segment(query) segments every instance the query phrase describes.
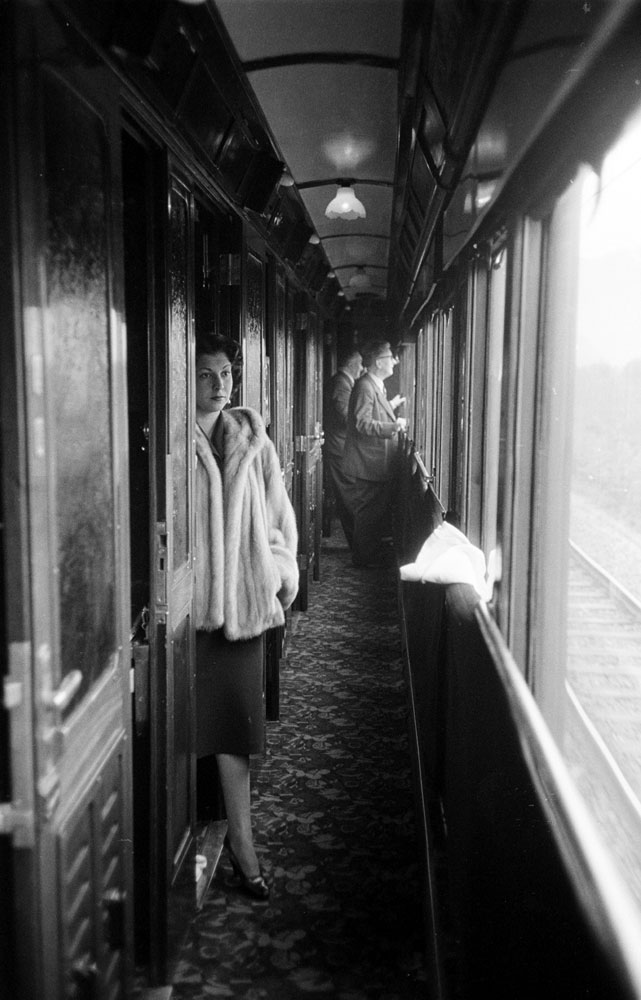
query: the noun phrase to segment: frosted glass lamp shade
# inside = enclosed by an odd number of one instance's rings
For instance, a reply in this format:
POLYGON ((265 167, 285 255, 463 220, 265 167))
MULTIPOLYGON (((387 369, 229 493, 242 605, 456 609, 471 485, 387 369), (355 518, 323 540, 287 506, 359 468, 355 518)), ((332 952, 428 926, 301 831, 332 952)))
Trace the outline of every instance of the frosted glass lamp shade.
POLYGON ((351 186, 339 186, 336 195, 328 205, 325 211, 326 216, 331 219, 342 219, 348 221, 366 217, 366 211, 362 203, 357 199, 351 186))

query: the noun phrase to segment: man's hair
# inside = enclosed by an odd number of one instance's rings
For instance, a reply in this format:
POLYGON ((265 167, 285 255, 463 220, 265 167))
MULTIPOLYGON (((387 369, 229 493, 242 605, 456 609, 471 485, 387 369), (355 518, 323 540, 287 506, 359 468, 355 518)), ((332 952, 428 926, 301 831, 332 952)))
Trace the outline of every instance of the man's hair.
POLYGON ((346 367, 356 356, 361 354, 360 348, 353 346, 347 348, 343 348, 338 355, 338 367, 346 367))
POLYGON ((223 353, 228 359, 231 365, 233 378, 235 386, 239 381, 242 375, 243 359, 241 348, 237 341, 232 338, 217 333, 205 333, 196 336, 196 361, 204 354, 212 355, 218 353, 223 353))
POLYGON ((361 352, 364 366, 368 369, 373 366, 377 358, 387 351, 386 349, 392 350, 389 346, 389 341, 385 340, 376 340, 367 343, 361 348, 361 352))

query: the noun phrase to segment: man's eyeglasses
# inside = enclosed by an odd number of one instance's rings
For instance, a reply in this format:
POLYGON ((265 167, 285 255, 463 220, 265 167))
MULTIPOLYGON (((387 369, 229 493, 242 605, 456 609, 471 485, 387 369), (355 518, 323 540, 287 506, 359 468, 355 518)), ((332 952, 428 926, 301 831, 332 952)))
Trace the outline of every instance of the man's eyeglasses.
POLYGON ((395 355, 391 353, 390 354, 386 354, 378 356, 378 359, 389 358, 391 358, 396 361, 397 359, 396 355, 395 355))

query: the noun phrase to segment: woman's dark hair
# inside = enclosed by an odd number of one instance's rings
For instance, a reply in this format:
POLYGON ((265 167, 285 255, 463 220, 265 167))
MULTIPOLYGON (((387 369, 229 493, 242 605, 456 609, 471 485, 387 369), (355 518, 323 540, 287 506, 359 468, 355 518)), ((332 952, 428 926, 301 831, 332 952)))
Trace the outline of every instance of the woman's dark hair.
POLYGON ((242 375, 243 361, 242 352, 238 342, 229 337, 213 333, 209 333, 196 336, 196 359, 205 354, 211 355, 222 352, 228 359, 231 365, 234 385, 238 384, 242 375))

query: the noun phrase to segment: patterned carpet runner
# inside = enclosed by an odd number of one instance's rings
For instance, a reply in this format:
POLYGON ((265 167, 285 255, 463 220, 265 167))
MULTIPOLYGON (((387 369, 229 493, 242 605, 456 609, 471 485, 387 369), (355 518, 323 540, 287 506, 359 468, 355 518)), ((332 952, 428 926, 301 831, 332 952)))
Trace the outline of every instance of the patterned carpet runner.
POLYGON ((191 926, 174 981, 173 997, 183 1000, 217 997, 274 1000, 317 996, 342 1000, 412 1000, 426 996, 421 905, 394 571, 353 569, 342 535, 324 540, 320 582, 311 584, 308 612, 293 615, 287 662, 282 668, 280 721, 268 723, 267 754, 252 765, 256 846, 273 894, 267 904, 251 900, 238 888, 225 853, 199 913, 191 926))

